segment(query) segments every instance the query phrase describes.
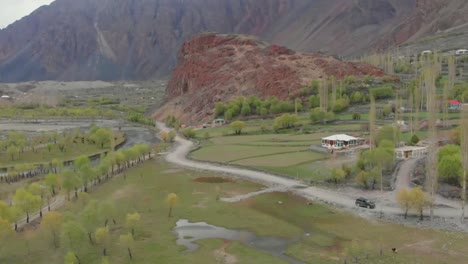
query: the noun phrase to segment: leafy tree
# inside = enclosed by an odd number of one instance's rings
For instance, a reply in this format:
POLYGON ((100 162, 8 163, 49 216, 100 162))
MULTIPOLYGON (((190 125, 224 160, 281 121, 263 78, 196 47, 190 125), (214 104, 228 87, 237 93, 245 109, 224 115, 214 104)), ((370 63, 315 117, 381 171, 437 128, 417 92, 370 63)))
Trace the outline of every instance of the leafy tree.
POLYGON ((215 115, 216 117, 223 116, 226 110, 226 106, 223 103, 219 102, 215 104, 215 115))
POLYGON ((49 154, 53 148, 53 144, 49 143, 48 145, 47 143, 47 147, 49 154))
POLYGON ((359 184, 363 185, 365 189, 369 189, 368 188, 369 173, 363 170, 362 170, 356 175, 355 180, 358 184, 359 184))
POLYGON ((65 255, 65 258, 64 263, 67 264, 78 264, 80 263, 78 259, 75 254, 76 253, 74 253, 70 251, 65 255))
POLYGON ((343 169, 339 168, 333 168, 331 172, 331 179, 335 184, 339 184, 337 183, 340 182, 345 179, 346 175, 346 173, 343 169))
POLYGON ((247 116, 251 114, 251 110, 250 105, 246 102, 244 102, 241 109, 241 113, 243 116, 247 116))
POLYGON ((35 210, 39 209, 42 203, 41 199, 39 196, 31 194, 31 193, 27 191, 23 188, 18 188, 20 189, 17 189, 13 198, 13 201, 14 205, 27 215, 26 222, 29 223, 29 214, 33 212, 35 210))
POLYGON ((423 220, 423 209, 430 205, 430 199, 427 193, 423 192, 423 190, 419 187, 411 190, 411 207, 416 210, 419 214, 420 216, 420 220, 423 220))
POLYGON ((72 254, 76 256, 79 255, 84 254, 85 249, 84 245, 86 244, 86 233, 82 226, 74 221, 66 221, 62 226, 62 231, 61 238, 62 244, 66 247, 74 251, 78 255, 72 254))
POLYGON ((458 185, 460 184, 460 180, 463 172, 463 168, 461 160, 461 155, 458 155, 454 154, 452 155, 446 155, 442 157, 438 163, 438 173, 443 181, 453 185, 458 185))
POLYGON ((53 173, 50 173, 45 176, 44 184, 49 188, 51 193, 52 193, 52 197, 56 195, 56 191, 60 186, 59 177, 58 175, 53 173))
POLYGON ((135 229, 139 222, 141 217, 140 214, 135 212, 136 213, 131 214, 127 214, 126 219, 126 225, 131 231, 132 236, 135 237, 135 229))
POLYGON ((324 124, 325 124, 329 121, 333 120, 334 119, 334 115, 333 112, 325 112, 320 109, 322 108, 317 107, 312 110, 310 114, 310 118, 312 122, 320 122, 324 124))
POLYGON ((52 241, 55 248, 58 248, 60 245, 59 236, 61 228, 63 222, 63 218, 61 214, 59 212, 53 211, 45 215, 42 220, 41 225, 42 228, 50 233, 52 237, 52 241))
POLYGON ((399 133, 399 129, 395 127, 391 126, 383 126, 378 132, 376 138, 376 145, 379 145, 381 141, 386 140, 388 140, 394 143, 394 144, 398 142, 399 140, 395 135, 399 133))
POLYGON ((276 118, 274 122, 274 125, 277 127, 286 128, 286 129, 294 127, 295 125, 298 121, 299 120, 297 115, 285 114, 284 114, 281 116, 276 118))
POLYGON ((412 198, 411 191, 405 188, 404 188, 397 193, 397 197, 396 198, 398 203, 404 212, 404 217, 406 220, 408 212, 411 207, 412 203, 412 198))
POLYGON ((333 106, 333 111, 334 113, 338 113, 342 112, 347 109, 349 105, 349 101, 347 99, 341 98, 339 100, 338 98, 333 106))
POLYGON ((107 226, 105 227, 100 227, 96 229, 95 233, 96 243, 102 246, 103 250, 103 256, 107 256, 107 248, 109 244, 110 240, 109 228, 107 226))
POLYGON ((60 175, 61 180, 63 189, 67 192, 67 199, 70 200, 70 192, 75 189, 75 196, 77 199, 77 189, 80 183, 80 181, 77 175, 73 171, 69 170, 64 170, 60 175))
POLYGON ((416 134, 413 134, 410 140, 411 145, 417 145, 415 144, 419 143, 420 139, 419 138, 416 134))
POLYGON ((119 239, 120 245, 126 249, 128 253, 129 258, 132 259, 133 259, 133 255, 132 250, 134 244, 134 240, 133 235, 129 233, 129 234, 120 235, 119 239))
POLYGON ((111 130, 106 128, 100 128, 95 131, 95 132, 91 134, 90 139, 98 144, 101 148, 101 149, 104 148, 105 143, 106 144, 109 144, 113 135, 111 130))
POLYGON ((246 122, 240 121, 235 121, 230 124, 230 126, 233 130, 236 135, 240 135, 242 131, 246 124, 244 123, 246 122))
POLYGON ((14 216, 13 213, 12 208, 5 203, 5 202, 0 200, 0 219, 2 219, 10 222, 14 220, 14 216))
POLYGON ((12 161, 16 160, 15 159, 15 156, 18 155, 19 155, 19 151, 18 147, 17 147, 13 145, 12 145, 8 147, 7 151, 10 156, 12 161))
POLYGON ((168 216, 169 218, 173 216, 172 215, 173 207, 177 204, 178 200, 178 196, 174 193, 170 193, 166 198, 166 201, 169 206, 169 211, 168 216))
POLYGON ((358 91, 357 91, 353 93, 351 97, 351 102, 354 103, 361 103, 363 100, 363 95, 358 91))

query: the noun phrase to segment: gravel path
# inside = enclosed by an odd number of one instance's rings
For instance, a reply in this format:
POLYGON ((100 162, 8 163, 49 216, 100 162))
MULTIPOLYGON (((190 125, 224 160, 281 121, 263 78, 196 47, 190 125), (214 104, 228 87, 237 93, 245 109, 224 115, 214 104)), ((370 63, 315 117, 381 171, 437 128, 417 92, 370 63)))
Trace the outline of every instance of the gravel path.
MULTIPOLYGON (((187 155, 194 146, 193 142, 177 136, 175 140, 176 146, 170 153, 166 155, 166 160, 171 163, 184 167, 198 170, 211 171, 229 175, 263 184, 271 188, 279 187, 293 190, 294 193, 310 200, 318 201, 348 210, 354 212, 363 217, 381 217, 404 224, 403 219, 399 220, 402 212, 398 205, 394 202, 394 198, 389 201, 388 196, 391 192, 384 193, 361 191, 354 189, 354 191, 349 191, 350 188, 344 188, 340 190, 320 188, 313 186, 297 189, 295 187, 304 185, 301 181, 292 179, 284 178, 273 174, 228 166, 213 164, 214 163, 194 161, 187 159, 187 155), (377 209, 373 210, 369 210, 357 208, 354 203, 356 198, 361 196, 366 196, 371 197, 376 201, 377 209)), ((468 227, 460 224, 461 209, 457 202, 451 202, 452 208, 445 205, 438 206, 440 201, 436 198, 436 207, 433 214, 439 219, 434 221, 434 227, 441 228, 447 228, 468 231, 468 227), (454 225, 458 226, 455 229, 454 225)), ((157 125, 160 130, 166 131, 170 130, 163 124, 158 122, 157 125)), ((402 182, 400 186, 404 186, 407 181, 406 179, 398 179, 402 182)), ((426 209, 425 213, 426 215, 430 212, 426 209)), ((411 167, 411 161, 407 167, 411 167)), ((402 173, 407 169, 403 168, 402 173)), ((418 223, 417 225, 426 225, 418 223)), ((468 213, 468 206, 466 210, 468 213)), ((429 223, 429 221, 424 222, 429 223)))
POLYGON ((221 201, 226 202, 231 202, 229 203, 237 202, 262 194, 274 192, 285 192, 290 191, 289 189, 282 187, 274 187, 272 188, 268 188, 258 191, 240 195, 235 196, 231 197, 224 197, 220 199, 221 201))

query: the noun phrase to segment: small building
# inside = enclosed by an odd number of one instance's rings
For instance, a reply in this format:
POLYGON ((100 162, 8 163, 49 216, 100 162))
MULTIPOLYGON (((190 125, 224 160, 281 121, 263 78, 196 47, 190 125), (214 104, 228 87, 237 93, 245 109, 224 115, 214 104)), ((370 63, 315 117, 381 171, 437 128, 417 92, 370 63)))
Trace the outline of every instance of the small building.
POLYGON ((449 110, 461 110, 463 104, 457 100, 449 100, 449 110))
POLYGON ((12 98, 10 96, 6 95, 2 95, 0 98, 5 100, 9 100, 12 98))
POLYGON ((365 140, 366 139, 353 137, 345 134, 336 134, 338 135, 333 135, 328 137, 322 138, 322 147, 330 149, 343 149, 355 147, 365 144, 365 140))
POLYGON ((404 147, 395 148, 395 156, 396 160, 404 160, 414 158, 418 158, 422 157, 426 155, 428 151, 428 147, 424 146, 425 147, 411 146, 402 146, 404 147))

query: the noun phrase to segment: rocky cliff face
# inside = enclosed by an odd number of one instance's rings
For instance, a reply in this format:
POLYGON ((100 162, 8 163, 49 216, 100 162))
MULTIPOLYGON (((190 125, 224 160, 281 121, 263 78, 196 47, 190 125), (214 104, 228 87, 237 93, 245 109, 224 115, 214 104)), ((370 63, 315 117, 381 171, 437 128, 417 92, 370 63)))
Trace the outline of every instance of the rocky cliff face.
POLYGON ((57 0, 50 5, 37 10, 30 15, 0 31, 0 81, 14 82, 19 81, 52 79, 65 80, 91 80, 142 79, 155 78, 168 75, 177 62, 176 53, 184 41, 201 32, 239 33, 255 35, 267 41, 305 52, 322 51, 330 54, 347 55, 367 53, 376 46, 382 48, 403 43, 407 40, 433 33, 440 29, 466 22, 467 1, 462 0, 254 0, 103 0, 57 0))
POLYGON ((349 75, 360 77, 370 75, 381 77, 384 75, 383 71, 367 64, 346 62, 321 54, 311 54, 298 52, 276 45, 271 45, 243 35, 217 34, 202 34, 183 44, 179 53, 179 63, 173 72, 168 84, 167 93, 167 103, 156 113, 156 117, 163 118, 169 114, 175 115, 185 122, 197 122, 209 120, 212 116, 212 111, 216 102, 226 102, 238 96, 247 96, 255 95, 263 98, 275 96, 281 99, 296 98, 301 88, 315 80, 333 76, 339 79, 349 75))

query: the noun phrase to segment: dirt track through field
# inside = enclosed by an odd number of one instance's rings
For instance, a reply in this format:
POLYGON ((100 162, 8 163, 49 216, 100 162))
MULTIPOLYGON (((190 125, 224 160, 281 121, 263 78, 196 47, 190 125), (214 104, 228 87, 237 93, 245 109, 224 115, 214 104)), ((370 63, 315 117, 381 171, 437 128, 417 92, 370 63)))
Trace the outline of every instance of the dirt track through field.
MULTIPOLYGON (((361 215, 378 215, 382 214, 399 215, 403 213, 393 197, 388 200, 388 195, 393 193, 385 193, 374 196, 377 203, 377 209, 371 211, 367 210, 363 214, 362 209, 357 209, 354 202, 360 196, 365 196, 367 192, 358 190, 352 191, 347 191, 321 188, 313 186, 309 186, 302 188, 305 184, 301 181, 282 177, 269 173, 241 168, 191 160, 187 159, 187 154, 193 149, 194 143, 180 137, 175 137, 176 146, 166 157, 167 161, 180 166, 197 170, 202 170, 211 171, 244 179, 263 184, 271 188, 280 187, 292 190, 295 193, 310 200, 319 201, 349 210, 357 212, 361 215)), ((448 218, 459 219, 461 214, 459 203, 454 201, 446 201, 438 197, 435 202, 437 206, 434 210, 434 215, 443 218, 448 218), (444 204, 450 202, 450 207, 444 204)), ((412 160, 403 168, 402 173, 409 175, 407 168, 411 169, 412 160)), ((160 130, 170 131, 164 124, 158 122, 157 125, 160 130)), ((400 187, 406 186, 408 180, 404 178, 399 180, 400 187)), ((468 212, 468 206, 464 209, 468 212)))

